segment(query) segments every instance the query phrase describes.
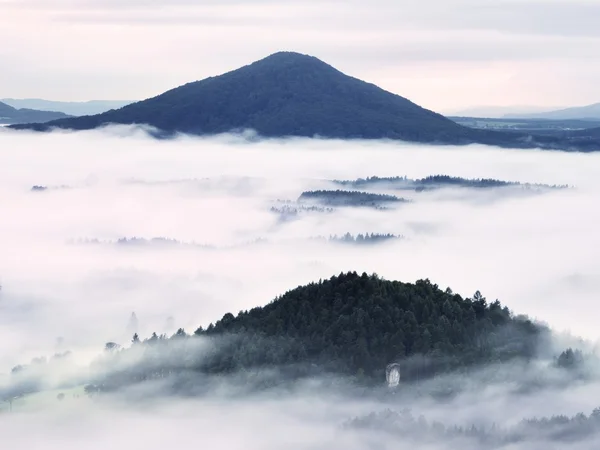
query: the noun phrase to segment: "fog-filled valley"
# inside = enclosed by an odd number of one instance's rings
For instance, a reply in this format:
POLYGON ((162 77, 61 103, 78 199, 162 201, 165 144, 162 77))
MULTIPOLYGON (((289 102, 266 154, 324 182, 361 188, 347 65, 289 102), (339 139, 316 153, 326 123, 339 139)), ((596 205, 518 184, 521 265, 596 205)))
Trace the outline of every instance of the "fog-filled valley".
POLYGON ((598 336, 594 306, 600 294, 599 234, 600 154, 501 149, 481 146, 441 147, 384 141, 300 139, 259 139, 251 134, 153 139, 145 129, 120 126, 91 131, 36 133, 0 129, 0 377, 2 440, 9 447, 57 449, 134 448, 157 449, 180 442, 231 449, 320 448, 535 449, 588 449, 600 441, 600 367, 595 348, 598 336), (386 364, 401 365, 400 385, 386 386, 386 364))

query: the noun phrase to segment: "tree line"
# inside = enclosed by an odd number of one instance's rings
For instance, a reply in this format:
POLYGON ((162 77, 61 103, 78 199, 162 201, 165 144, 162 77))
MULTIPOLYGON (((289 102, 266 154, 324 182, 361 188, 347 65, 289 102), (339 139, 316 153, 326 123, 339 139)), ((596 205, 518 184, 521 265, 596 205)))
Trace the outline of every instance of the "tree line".
POLYGON ((570 187, 567 185, 553 185, 507 181, 490 178, 477 178, 471 179, 446 175, 431 175, 426 177, 418 179, 411 179, 405 176, 385 177, 374 176, 352 180, 332 180, 335 184, 357 188, 381 185, 385 185, 394 188, 418 191, 448 187, 459 187, 483 189, 505 187, 510 187, 558 189, 564 189, 570 187))
POLYGON ((299 202, 306 201, 314 201, 327 206, 358 206, 381 207, 387 204, 408 202, 408 200, 391 195, 385 194, 380 194, 358 191, 334 190, 315 190, 311 191, 303 191, 298 200, 299 202))
POLYGON ((394 439, 416 443, 435 442, 446 442, 459 438, 464 444, 465 440, 474 442, 481 449, 503 448, 512 444, 518 444, 530 441, 538 442, 567 443, 579 442, 597 436, 600 432, 600 408, 596 408, 588 415, 579 413, 571 417, 563 415, 557 415, 550 417, 524 419, 514 426, 504 428, 493 424, 489 426, 473 425, 466 426, 456 425, 447 425, 438 421, 429 421, 422 416, 416 417, 407 409, 396 411, 389 409, 351 419, 342 424, 342 429, 358 431, 382 432, 394 439))

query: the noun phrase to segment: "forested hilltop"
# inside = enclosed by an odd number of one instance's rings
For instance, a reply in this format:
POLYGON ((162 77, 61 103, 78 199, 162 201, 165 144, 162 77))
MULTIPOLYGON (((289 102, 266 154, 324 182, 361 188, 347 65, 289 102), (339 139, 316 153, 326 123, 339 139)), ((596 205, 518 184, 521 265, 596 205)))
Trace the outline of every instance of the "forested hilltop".
POLYGON ((370 193, 357 191, 335 190, 318 190, 316 191, 306 191, 302 193, 298 199, 299 202, 315 202, 327 206, 364 206, 378 208, 383 208, 387 205, 398 203, 403 203, 408 202, 408 200, 391 195, 370 193))
POLYGON ((449 290, 444 291, 427 280, 421 280, 413 284, 385 280, 377 276, 350 272, 291 290, 268 305, 241 312, 236 316, 228 314, 207 329, 197 329, 196 334, 201 336, 244 335, 235 354, 225 352, 218 357, 219 367, 235 370, 257 363, 250 358, 246 358, 243 348, 253 348, 255 339, 288 339, 295 353, 279 354, 276 348, 265 349, 264 364, 284 364, 290 362, 309 362, 342 374, 381 378, 387 364, 419 355, 429 356, 431 361, 425 371, 433 372, 463 365, 504 360, 515 357, 533 357, 539 340, 546 330, 523 317, 516 317, 497 300, 490 303, 478 292, 470 299, 465 299, 449 290))
POLYGON ((386 366, 394 361, 401 364, 403 381, 422 380, 448 371, 515 359, 526 361, 535 356, 538 347, 549 331, 525 318, 515 316, 497 300, 490 303, 478 292, 471 298, 463 298, 424 279, 413 284, 386 280, 377 276, 350 272, 291 290, 265 306, 241 312, 236 316, 230 313, 205 329, 200 327, 190 336, 182 328, 171 337, 155 334, 143 341, 135 334, 131 347, 123 349, 115 343, 107 344, 105 354, 98 360, 94 371, 99 374, 92 382, 93 389, 114 390, 132 383, 182 374, 186 385, 206 385, 205 381, 216 375, 235 375, 248 378, 250 374, 279 373, 267 383, 278 383, 313 375, 334 375, 368 385, 380 385, 384 382, 386 366))

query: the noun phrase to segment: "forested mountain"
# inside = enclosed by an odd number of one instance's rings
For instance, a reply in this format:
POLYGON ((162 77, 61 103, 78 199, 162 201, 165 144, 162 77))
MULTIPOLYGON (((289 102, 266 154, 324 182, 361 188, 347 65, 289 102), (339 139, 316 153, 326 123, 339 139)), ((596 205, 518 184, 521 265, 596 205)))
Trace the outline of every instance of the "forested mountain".
MULTIPOLYGON (((472 131, 438 114, 420 107, 404 98, 385 91, 376 86, 348 76, 314 57, 291 52, 280 52, 249 65, 225 74, 184 85, 153 98, 98 115, 52 122, 49 126, 77 129, 90 129, 109 123, 134 124, 148 124, 167 132, 182 132, 196 134, 211 134, 228 132, 232 130, 250 128, 265 136, 321 136, 333 138, 385 138, 427 142, 468 143, 472 131)), ((48 127, 36 126, 31 128, 43 130, 48 127)))
MULTIPOLYGON (((310 375, 335 375, 378 386, 384 382, 386 366, 394 361, 402 366, 402 382, 426 378, 451 370, 510 360, 526 361, 536 356, 538 348, 549 332, 545 327, 533 323, 526 318, 515 316, 497 301, 489 303, 478 291, 472 298, 463 298, 424 279, 413 284, 386 280, 377 276, 350 272, 291 290, 264 306, 241 312, 236 316, 230 313, 205 329, 200 327, 190 336, 182 328, 171 337, 154 334, 144 341, 134 334, 131 346, 123 347, 113 342, 107 343, 105 353, 92 367, 95 377, 90 382, 90 389, 102 391, 118 389, 133 383, 175 376, 181 389, 197 389, 197 385, 206 386, 212 375, 234 375, 247 382, 246 378, 265 380, 252 374, 269 372, 278 374, 269 382, 280 383, 310 375)), ((13 371, 16 377, 27 375, 28 367, 18 367, 13 371)), ((564 355, 565 365, 576 360, 576 355, 564 355)))
MULTIPOLYGON (((478 292, 472 299, 464 299, 448 290, 443 291, 426 279, 413 284, 384 280, 377 276, 351 272, 289 291, 266 306, 242 312, 235 316, 228 314, 206 330, 198 329, 195 334, 203 336, 234 335, 243 336, 235 353, 219 354, 217 366, 235 370, 254 365, 257 360, 267 364, 283 364, 293 362, 311 362, 338 373, 381 378, 385 368, 390 362, 407 360, 416 355, 429 356, 426 366, 419 368, 420 375, 459 366, 518 357, 528 358, 534 356, 539 338, 545 333, 545 329, 524 318, 517 318, 497 301, 490 303, 478 292), (289 339, 288 349, 279 347, 265 348, 264 356, 256 360, 245 357, 245 350, 257 346, 252 339, 289 339)), ((410 368, 406 367, 405 375, 410 377, 410 368)))
MULTIPOLYGON (((254 129, 260 136, 271 137, 299 136, 350 139, 389 139, 438 144, 460 144, 480 143, 509 147, 528 148, 541 147, 571 149, 572 145, 554 137, 532 137, 526 134, 506 133, 464 127, 441 115, 421 107, 403 97, 386 91, 374 85, 346 75, 314 57, 292 52, 279 52, 249 65, 222 75, 186 84, 149 99, 96 115, 57 120, 47 124, 14 125, 15 129, 49 130, 54 127, 78 130, 92 129, 108 124, 147 124, 159 129, 157 136, 167 137, 179 132, 201 135, 222 133, 245 129, 254 129)), ((600 143, 585 141, 581 150, 600 150, 600 143)))
POLYGON ((175 374, 185 375, 186 380, 206 380, 206 376, 227 374, 248 375, 258 370, 275 369, 285 374, 276 381, 318 374, 334 374, 370 384, 381 385, 385 379, 385 367, 394 361, 401 364, 403 381, 427 378, 450 370, 515 359, 527 360, 535 356, 538 346, 548 333, 547 329, 521 317, 516 317, 497 301, 489 303, 478 291, 472 299, 465 299, 449 290, 444 291, 425 279, 412 284, 385 280, 377 276, 350 272, 291 290, 265 306, 241 312, 236 316, 230 313, 205 329, 199 327, 191 337, 181 329, 171 338, 155 334, 143 341, 135 334, 131 348, 122 350, 114 343, 107 344, 108 355, 102 359, 99 372, 106 374, 93 381, 100 390, 112 390, 134 382, 165 377, 175 374))
POLYGON ((110 124, 147 124, 159 130, 153 134, 158 137, 169 137, 179 133, 207 135, 250 129, 265 137, 286 137, 293 136, 350 139, 387 139, 426 143, 461 145, 476 143, 515 148, 539 148, 575 151, 600 151, 600 138, 590 135, 582 136, 566 132, 562 135, 535 135, 528 132, 507 132, 465 127, 439 114, 421 107, 403 97, 386 91, 374 85, 346 75, 315 57, 292 52, 279 52, 251 64, 225 74, 186 84, 149 99, 95 115, 55 120, 44 124, 34 123, 16 125, 12 128, 46 131, 56 128, 79 130, 91 129, 110 124))
POLYGON ((36 122, 37 123, 41 123, 63 118, 68 118, 68 115, 60 112, 45 111, 41 111, 30 109, 17 109, 4 103, 0 102, 0 124, 20 124, 36 122))

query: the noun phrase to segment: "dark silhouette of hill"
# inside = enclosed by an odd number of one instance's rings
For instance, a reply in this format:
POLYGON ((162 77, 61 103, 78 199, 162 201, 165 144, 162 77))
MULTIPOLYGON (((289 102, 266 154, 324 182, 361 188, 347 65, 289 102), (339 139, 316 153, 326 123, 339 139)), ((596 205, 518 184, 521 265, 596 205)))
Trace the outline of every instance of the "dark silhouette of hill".
POLYGON ((212 134, 250 128, 265 136, 320 136, 332 138, 385 138, 429 142, 433 141, 459 143, 468 142, 471 131, 438 114, 420 107, 404 98, 385 91, 373 85, 348 76, 314 57, 290 52, 281 52, 234 71, 181 86, 158 96, 98 115, 55 121, 45 126, 32 127, 42 130, 52 126, 79 130, 98 127, 108 123, 131 124, 147 124, 167 132, 181 132, 195 134, 212 134))
POLYGON ((388 139, 427 143, 461 145, 475 143, 515 148, 538 148, 577 151, 600 151, 600 139, 593 136, 541 135, 515 131, 508 132, 465 127, 439 114, 421 107, 403 97, 386 91, 374 85, 346 75, 317 58, 293 52, 279 52, 251 64, 225 74, 186 84, 149 99, 95 115, 55 120, 41 124, 35 123, 14 125, 13 128, 47 131, 53 128, 80 130, 92 129, 110 124, 149 125, 159 130, 152 135, 159 137, 169 137, 177 133, 208 135, 252 129, 263 137, 315 137, 350 139, 388 139))
POLYGON ((24 124, 33 122, 40 123, 51 121, 58 119, 71 117, 66 114, 60 112, 46 111, 42 111, 30 109, 17 109, 4 103, 0 102, 0 124, 24 124))
POLYGON ((418 142, 444 144, 467 144, 476 142, 511 147, 534 147, 535 143, 523 135, 473 129, 462 126, 432 111, 425 109, 398 95, 386 91, 374 85, 346 75, 314 57, 292 52, 279 52, 249 65, 222 75, 186 84, 155 97, 96 115, 58 120, 43 124, 18 125, 13 128, 46 131, 54 127, 78 130, 92 129, 108 124, 146 124, 160 129, 158 136, 167 137, 177 132, 204 135, 251 129, 266 137, 302 136, 307 137, 319 136, 329 138, 393 139, 418 142))

